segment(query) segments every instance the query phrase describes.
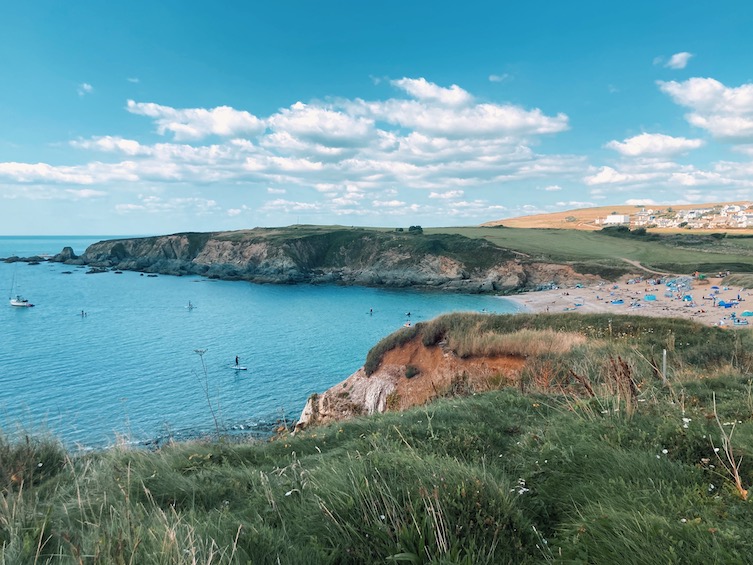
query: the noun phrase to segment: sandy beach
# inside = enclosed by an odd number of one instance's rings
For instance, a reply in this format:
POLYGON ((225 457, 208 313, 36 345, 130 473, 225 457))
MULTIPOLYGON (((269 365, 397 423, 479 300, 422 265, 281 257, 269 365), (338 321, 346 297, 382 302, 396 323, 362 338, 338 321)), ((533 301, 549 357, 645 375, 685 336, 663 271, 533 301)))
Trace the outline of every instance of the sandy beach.
POLYGON ((602 283, 593 285, 575 286, 533 292, 507 297, 517 302, 527 311, 535 313, 559 313, 563 312, 606 313, 685 318, 709 325, 730 328, 753 328, 753 290, 726 285, 724 276, 700 279, 689 276, 658 277, 654 278, 633 276, 624 278, 614 283, 602 283))

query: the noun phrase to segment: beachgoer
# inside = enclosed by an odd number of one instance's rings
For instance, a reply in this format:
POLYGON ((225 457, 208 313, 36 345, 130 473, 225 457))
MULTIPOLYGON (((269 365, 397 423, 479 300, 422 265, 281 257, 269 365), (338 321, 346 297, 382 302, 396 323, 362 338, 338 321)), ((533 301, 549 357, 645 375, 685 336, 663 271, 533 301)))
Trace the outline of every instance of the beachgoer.
POLYGON ((239 366, 239 358, 237 355, 235 358, 235 365, 238 366, 239 366))

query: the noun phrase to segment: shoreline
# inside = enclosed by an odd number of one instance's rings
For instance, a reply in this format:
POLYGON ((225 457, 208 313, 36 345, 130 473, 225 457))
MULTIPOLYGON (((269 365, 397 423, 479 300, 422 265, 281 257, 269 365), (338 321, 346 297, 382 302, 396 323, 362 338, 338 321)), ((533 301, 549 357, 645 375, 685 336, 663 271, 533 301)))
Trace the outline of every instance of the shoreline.
POLYGON ((552 290, 533 291, 505 297, 520 305, 522 312, 543 313, 580 312, 585 313, 612 313, 618 315, 634 315, 681 318, 697 322, 705 325, 739 329, 753 328, 753 316, 745 313, 753 311, 753 290, 725 285, 723 277, 697 279, 690 276, 672 277, 623 277, 617 282, 578 286, 565 286, 552 290))

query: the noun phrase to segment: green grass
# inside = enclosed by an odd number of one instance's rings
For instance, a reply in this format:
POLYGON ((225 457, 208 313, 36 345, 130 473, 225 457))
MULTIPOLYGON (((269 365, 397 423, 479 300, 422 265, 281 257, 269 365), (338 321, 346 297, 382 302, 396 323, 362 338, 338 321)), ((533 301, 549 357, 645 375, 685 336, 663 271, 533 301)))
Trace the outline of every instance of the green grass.
MULTIPOLYGON (((701 402, 684 412, 668 395, 644 406, 630 421, 615 415, 586 416, 584 412, 568 411, 566 402, 558 396, 528 396, 510 390, 436 402, 431 407, 345 423, 260 445, 180 444, 156 453, 118 450, 73 458, 61 473, 23 491, 4 492, 0 516, 0 562, 175 563, 373 563, 377 562, 446 563, 540 563, 546 560, 606 563, 629 555, 632 562, 690 563, 731 562, 753 550, 748 528, 753 512, 736 494, 727 477, 702 462, 715 456, 707 437, 719 433, 704 416, 701 402), (683 415, 691 418, 688 429, 683 428, 683 415)), ((746 394, 746 381, 730 376, 718 409, 733 413, 738 400, 746 394)), ((740 453, 750 455, 752 424, 749 411, 738 426, 740 453)), ((753 479, 750 464, 742 469, 748 486, 753 479)))
POLYGON ((497 245, 530 255, 534 259, 557 262, 602 263, 606 266, 620 265, 620 258, 630 259, 651 268, 680 272, 726 270, 728 266, 735 266, 734 270, 753 271, 753 239, 730 237, 721 240, 708 236, 699 244, 693 243, 698 237, 691 235, 686 238, 676 235, 664 236, 658 241, 647 241, 642 238, 627 238, 611 237, 602 233, 575 230, 474 227, 426 229, 426 233, 452 233, 475 239, 483 239, 497 245))
POLYGON ((521 260, 570 263, 580 272, 591 273, 613 278, 631 269, 622 259, 637 261, 649 268, 678 272, 733 270, 743 272, 753 271, 753 238, 730 235, 723 237, 694 234, 655 234, 615 237, 607 232, 591 232, 576 230, 475 227, 425 228, 423 234, 416 235, 384 228, 348 228, 337 226, 315 226, 304 225, 282 228, 269 228, 219 234, 218 238, 236 241, 266 240, 287 246, 288 253, 303 264, 333 265, 366 263, 374 259, 377 247, 379 251, 401 249, 413 254, 412 260, 427 254, 442 254, 463 261, 469 269, 484 269, 500 261, 514 256, 521 260), (478 240, 486 242, 486 247, 478 247, 478 240))

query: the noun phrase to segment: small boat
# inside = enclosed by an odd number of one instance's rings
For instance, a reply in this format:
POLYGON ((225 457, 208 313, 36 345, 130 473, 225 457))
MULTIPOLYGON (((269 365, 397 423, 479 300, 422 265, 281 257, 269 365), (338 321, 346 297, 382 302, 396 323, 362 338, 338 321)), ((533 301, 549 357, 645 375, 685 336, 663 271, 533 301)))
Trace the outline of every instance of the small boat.
POLYGON ((15 298, 10 298, 10 305, 14 307, 33 307, 34 305, 24 298, 17 294, 15 298))
POLYGON ((12 280, 10 294, 9 299, 11 307, 32 307, 35 305, 28 301, 28 300, 17 294, 16 293, 15 298, 13 294, 16 286, 15 281, 15 272, 12 280))

